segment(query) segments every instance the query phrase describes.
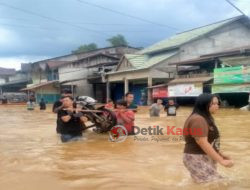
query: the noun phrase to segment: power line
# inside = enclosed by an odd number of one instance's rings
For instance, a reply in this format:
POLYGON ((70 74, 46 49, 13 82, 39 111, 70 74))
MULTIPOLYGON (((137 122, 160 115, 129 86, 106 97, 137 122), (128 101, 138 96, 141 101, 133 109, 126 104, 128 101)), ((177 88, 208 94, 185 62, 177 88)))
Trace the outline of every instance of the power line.
POLYGON ((94 25, 96 25, 101 26, 99 25, 108 26, 124 26, 139 27, 143 27, 147 25, 140 24, 142 25, 135 24, 131 24, 117 23, 103 23, 89 22, 79 22, 73 21, 73 23, 78 24, 94 25))
POLYGON ((16 20, 27 21, 31 21, 31 20, 20 18, 6 17, 0 17, 1 20, 16 20))
POLYGON ((245 15, 245 13, 238 8, 238 7, 228 0, 224 0, 227 2, 239 12, 243 15, 245 15))
POLYGON ((142 27, 146 25, 131 24, 117 23, 103 23, 89 22, 76 22, 74 23, 80 24, 95 25, 99 25, 97 26, 102 25, 106 26, 104 25, 109 26, 129 26, 138 27, 142 27))
MULTIPOLYGON (((80 24, 89 25, 94 25, 101 26, 99 25, 108 26, 124 26, 139 27, 144 27, 148 25, 143 24, 140 25, 136 24, 132 24, 116 23, 107 23, 91 22, 85 22, 79 21, 73 20, 75 21, 69 20, 71 21, 67 20, 65 21, 71 23, 75 24, 79 24, 82 25, 80 24)), ((1 20, 16 20, 25 21, 29 22, 32 21, 32 20, 24 18, 20 18, 6 17, 0 17, 1 20)))
POLYGON ((134 19, 144 22, 156 25, 163 27, 166 27, 173 30, 177 31, 180 29, 177 29, 177 28, 162 24, 152 21, 139 17, 132 15, 126 13, 111 9, 110 8, 104 7, 100 5, 88 2, 81 0, 76 0, 80 3, 85 4, 90 6, 99 8, 110 12, 118 14, 124 16, 134 19))
MULTIPOLYGON (((46 30, 52 30, 57 31, 61 29, 62 28, 56 28, 42 27, 38 25, 29 25, 25 24, 25 25, 16 24, 2 23, 0 21, 0 25, 2 25, 12 27, 25 28, 29 29, 46 30)), ((152 30, 106 30, 104 32, 122 33, 150 33, 155 31, 152 30)))
POLYGON ((27 14, 33 15, 44 19, 52 21, 66 25, 68 25, 75 28, 83 30, 85 30, 96 33, 103 36, 110 36, 108 35, 103 32, 94 30, 84 27, 73 24, 65 21, 50 17, 42 15, 32 11, 28 10, 27 10, 13 6, 2 2, 0 2, 0 5, 6 7, 17 10, 23 12, 27 14))
POLYGON ((56 28, 51 28, 41 27, 37 25, 22 25, 12 24, 4 23, 0 23, 0 25, 2 25, 10 27, 14 27, 23 28, 30 29, 45 30, 50 30, 48 31, 54 30, 58 31, 60 29, 56 28))

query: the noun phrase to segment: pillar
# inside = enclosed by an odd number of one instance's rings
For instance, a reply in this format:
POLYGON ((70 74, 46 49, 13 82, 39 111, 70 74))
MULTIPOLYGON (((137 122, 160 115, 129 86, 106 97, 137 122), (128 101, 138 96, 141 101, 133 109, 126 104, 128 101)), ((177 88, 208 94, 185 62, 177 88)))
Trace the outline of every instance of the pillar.
POLYGON ((106 101, 107 103, 110 98, 110 82, 108 81, 106 81, 106 101))
POLYGON ((128 91, 129 93, 129 82, 127 78, 124 78, 124 96, 128 91))
POLYGON ((215 68, 218 68, 218 61, 219 60, 215 59, 215 68))
MULTIPOLYGON (((153 103, 152 96, 152 89, 150 88, 148 88, 148 94, 147 98, 148 96, 147 100, 147 104, 150 105, 153 103)), ((151 87, 153 83, 152 77, 148 77, 148 87, 151 87)))
POLYGON ((72 96, 74 99, 75 95, 74 90, 74 86, 71 82, 71 88, 72 96))
POLYGON ((27 94, 27 101, 31 100, 30 99, 30 91, 28 89, 27 94))

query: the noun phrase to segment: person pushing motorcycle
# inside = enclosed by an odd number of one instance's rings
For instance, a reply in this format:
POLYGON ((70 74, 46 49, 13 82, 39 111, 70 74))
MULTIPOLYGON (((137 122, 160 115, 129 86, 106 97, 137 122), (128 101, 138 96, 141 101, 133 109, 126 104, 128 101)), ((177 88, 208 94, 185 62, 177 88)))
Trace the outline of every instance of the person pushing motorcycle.
POLYGON ((67 96, 62 98, 62 110, 61 108, 58 112, 59 120, 60 120, 61 136, 61 141, 64 142, 74 141, 78 140, 82 137, 82 133, 84 129, 84 123, 88 121, 88 119, 84 116, 82 112, 76 110, 73 106, 73 98, 69 96, 67 96))

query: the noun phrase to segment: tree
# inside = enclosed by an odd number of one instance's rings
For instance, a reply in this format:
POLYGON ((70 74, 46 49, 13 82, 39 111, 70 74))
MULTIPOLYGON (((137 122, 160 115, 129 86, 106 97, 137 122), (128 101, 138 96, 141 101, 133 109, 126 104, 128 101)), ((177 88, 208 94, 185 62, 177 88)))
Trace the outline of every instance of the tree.
POLYGON ((96 44, 94 43, 89 43, 91 44, 87 44, 79 46, 78 49, 72 51, 72 53, 82 53, 90 51, 95 50, 98 48, 96 44))
POLYGON ((112 37, 106 40, 110 43, 111 46, 128 46, 128 42, 126 40, 123 35, 119 34, 117 35, 112 37))

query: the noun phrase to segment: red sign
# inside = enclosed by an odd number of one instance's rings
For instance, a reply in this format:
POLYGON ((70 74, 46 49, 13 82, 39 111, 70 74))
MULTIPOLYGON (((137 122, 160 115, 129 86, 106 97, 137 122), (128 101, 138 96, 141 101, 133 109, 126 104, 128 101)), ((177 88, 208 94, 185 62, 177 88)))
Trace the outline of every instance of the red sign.
POLYGON ((152 94, 153 98, 167 98, 168 96, 168 94, 167 87, 160 87, 158 88, 153 88, 153 93, 152 94))

